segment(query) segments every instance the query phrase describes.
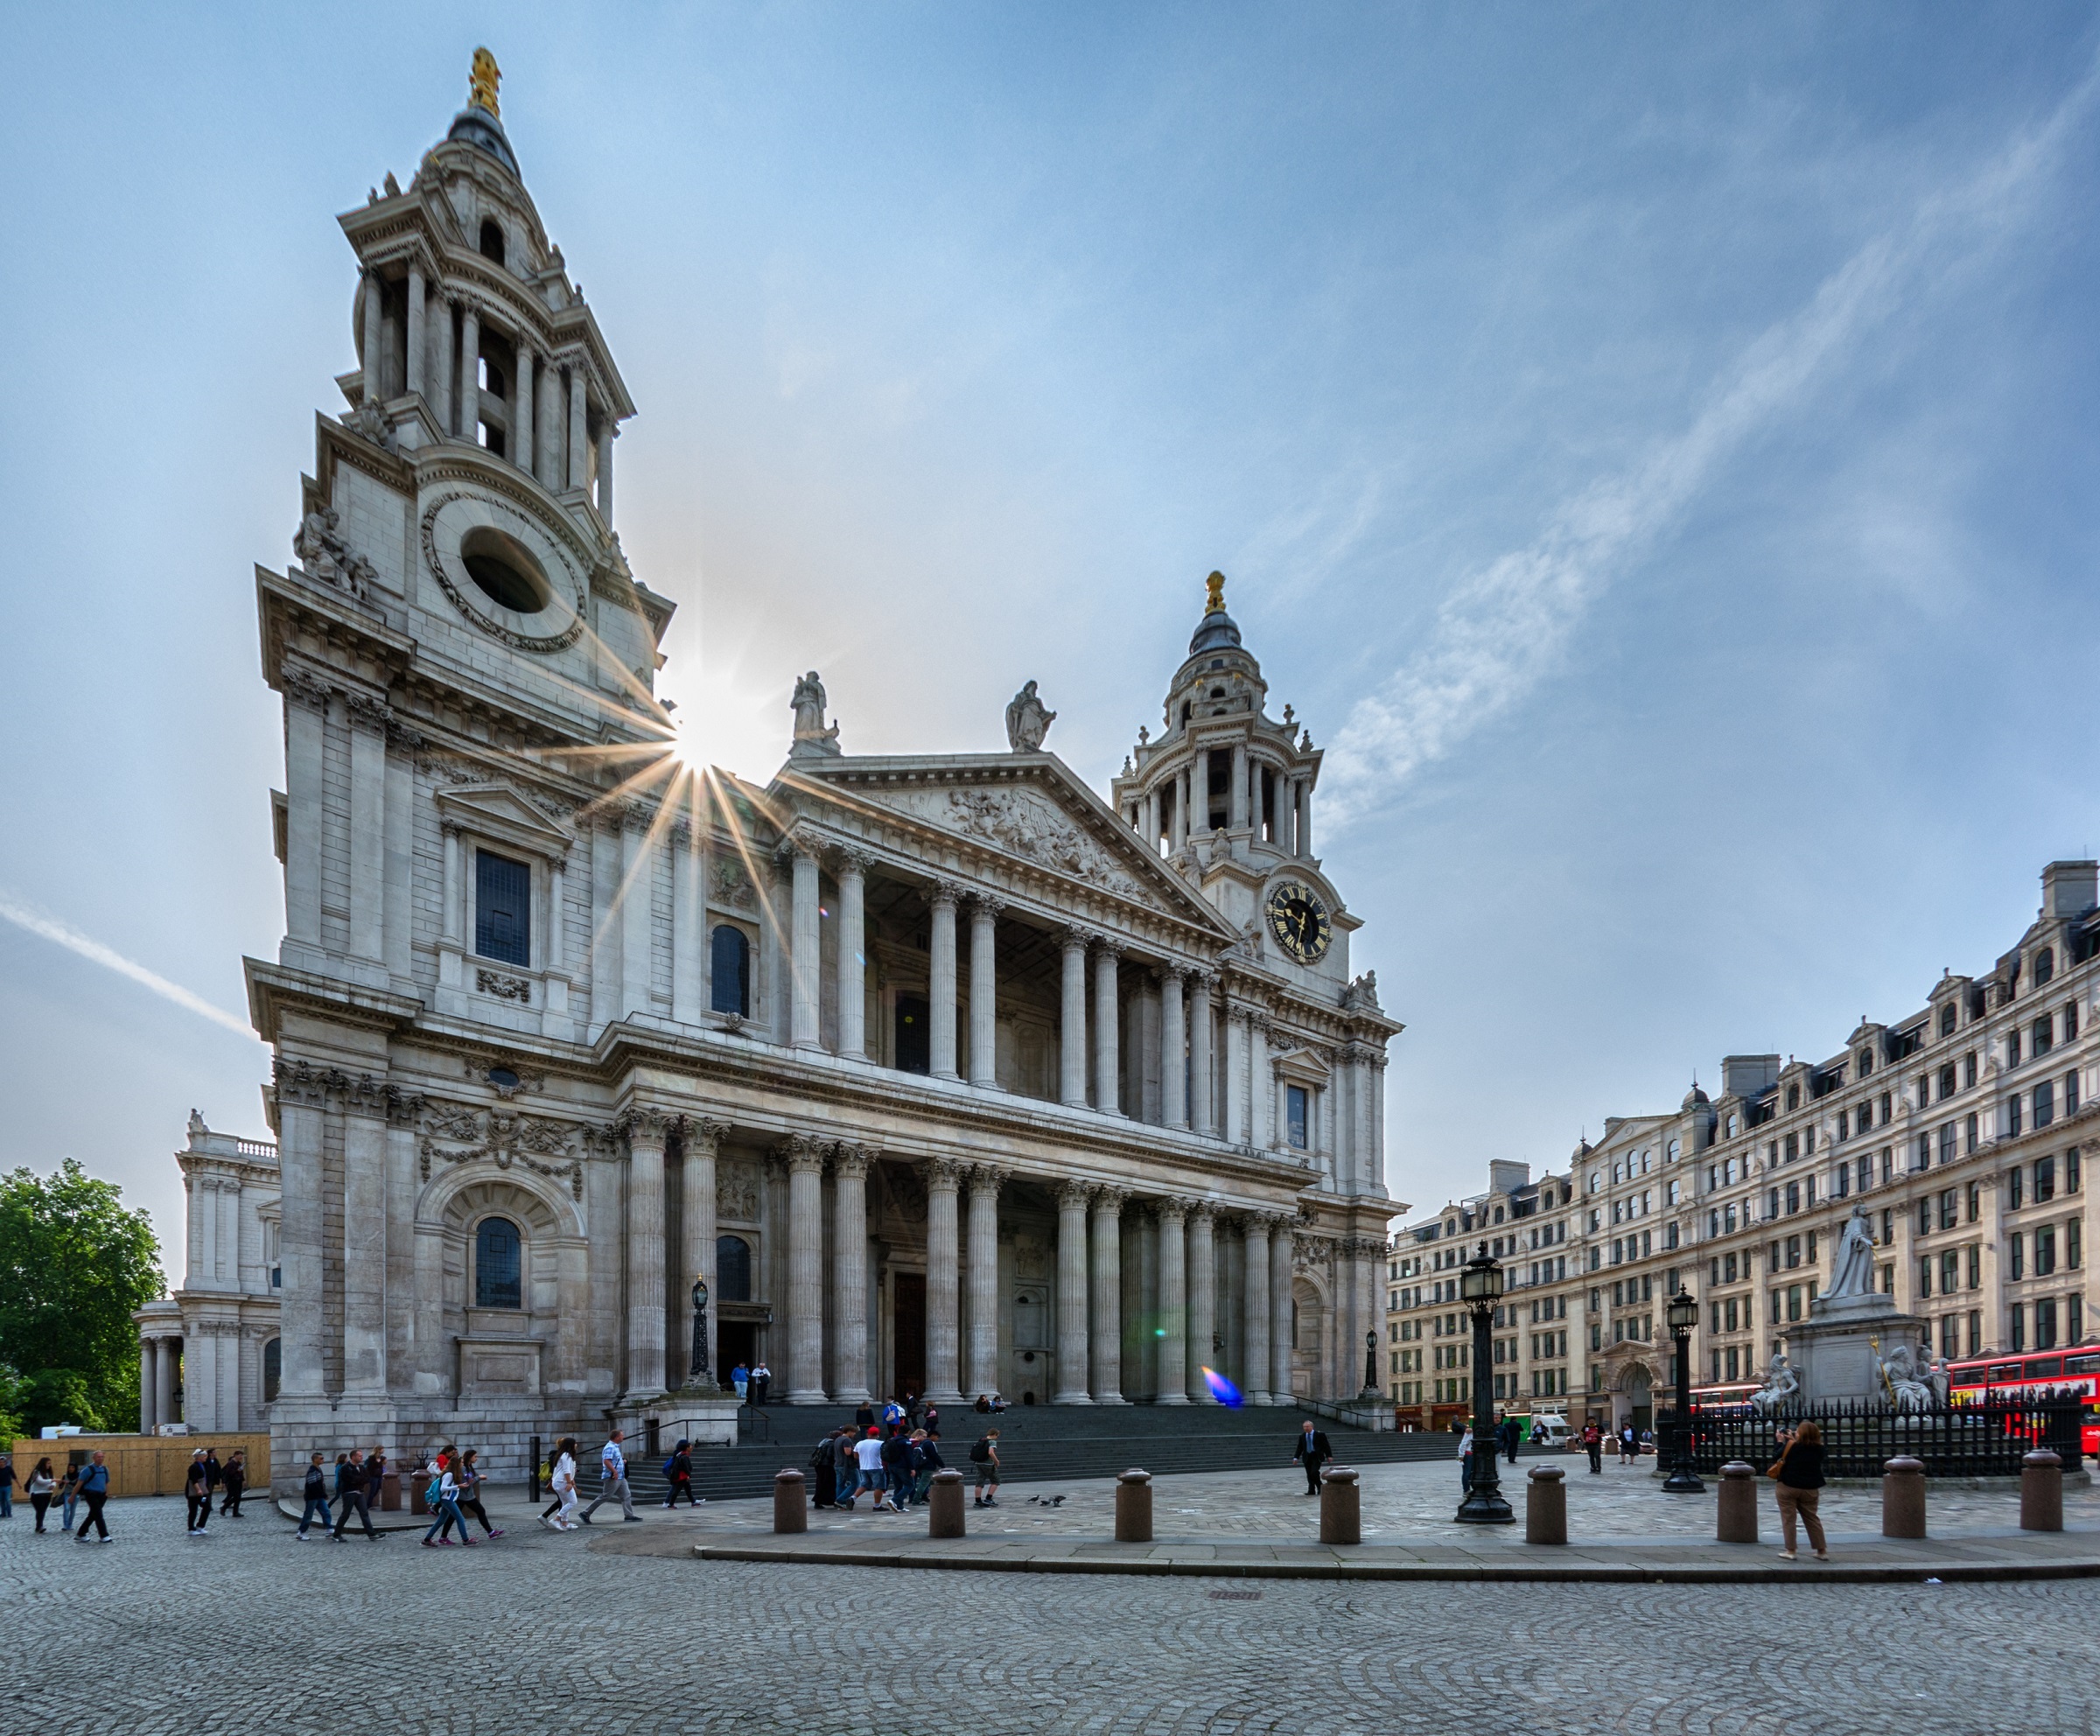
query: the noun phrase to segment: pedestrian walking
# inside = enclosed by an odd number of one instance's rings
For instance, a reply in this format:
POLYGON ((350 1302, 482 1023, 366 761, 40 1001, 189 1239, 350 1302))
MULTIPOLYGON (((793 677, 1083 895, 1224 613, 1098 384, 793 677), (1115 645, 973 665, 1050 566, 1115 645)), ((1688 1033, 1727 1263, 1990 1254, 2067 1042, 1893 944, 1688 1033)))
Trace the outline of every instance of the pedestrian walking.
POLYGON ((13 1494, 17 1480, 17 1475, 10 1453, 0 1452, 0 1519, 11 1517, 13 1494))
POLYGON ((366 1482, 368 1506, 374 1510, 383 1510, 384 1481, 388 1469, 388 1462, 382 1446, 375 1446, 366 1460, 366 1482))
POLYGON ((836 1506, 845 1511, 853 1512, 859 1487, 858 1463, 857 1446, 858 1436, 855 1430, 842 1428, 836 1432, 834 1442, 834 1462, 837 1488, 834 1496, 836 1506))
POLYGON ((972 1506, 993 1507, 998 1505, 997 1495, 1003 1472, 998 1449, 999 1430, 990 1430, 972 1446, 970 1456, 976 1474, 972 1506))
POLYGON ((812 1452, 809 1466, 812 1476, 812 1505, 818 1509, 835 1507, 837 1487, 837 1470, 835 1453, 837 1431, 832 1430, 821 1436, 812 1452))
POLYGON ((205 1536, 212 1502, 205 1449, 197 1449, 193 1453, 186 1473, 185 1492, 187 1508, 187 1535, 195 1537, 205 1536))
POLYGON ((450 1532, 456 1524, 459 1533, 459 1544, 473 1546, 466 1519, 458 1504, 458 1485, 453 1468, 453 1450, 448 1446, 439 1451, 433 1474, 425 1491, 426 1504, 436 1516, 423 1541, 424 1546, 453 1546, 450 1532))
POLYGON ((580 1515, 580 1523, 591 1524, 592 1514, 609 1499, 619 1499, 626 1522, 639 1522, 639 1516, 634 1513, 626 1472, 625 1454, 621 1446, 625 1432, 615 1427, 612 1432, 601 1452, 601 1488, 596 1498, 580 1515))
POLYGON ((1306 1478, 1306 1494, 1309 1496, 1319 1494, 1321 1467, 1334 1457, 1328 1438, 1308 1418, 1304 1421, 1292 1454, 1292 1460, 1302 1462, 1306 1478))
POLYGON ((1810 1421, 1800 1424, 1783 1451, 1767 1473, 1776 1480, 1775 1496, 1782 1524, 1783 1546, 1779 1558, 1790 1561, 1796 1559, 1797 1522, 1805 1526, 1816 1560, 1828 1560, 1825 1535, 1818 1513, 1820 1492, 1824 1484, 1824 1452, 1818 1424, 1810 1421))
POLYGON ((1461 1474, 1461 1485, 1462 1494, 1469 1493, 1473 1485, 1474 1440, 1473 1429, 1469 1426, 1463 1431, 1459 1442, 1458 1455, 1461 1474))
MULTIPOLYGON (((455 1473, 457 1487, 456 1503, 463 1515, 471 1514, 482 1524, 486 1538, 504 1536, 504 1529, 493 1527, 478 1492, 487 1480, 478 1466, 478 1449, 468 1449, 462 1454, 455 1473)), ((463 1538, 466 1535, 464 1516, 459 1522, 463 1538)))
POLYGON ((882 1442, 881 1460, 892 1511, 901 1513, 909 1503, 915 1480, 912 1438, 900 1428, 882 1442))
POLYGON ((1517 1463, 1522 1438, 1522 1428, 1515 1417, 1505 1413, 1499 1425, 1498 1435, 1502 1449, 1513 1466, 1517 1463))
POLYGON ((945 1466, 939 1447, 938 1431, 922 1430, 914 1435, 912 1462, 914 1475, 914 1498, 922 1505, 928 1501, 934 1475, 945 1466))
POLYGON ((367 1540, 377 1541, 379 1534, 372 1524, 369 1507, 371 1490, 368 1469, 360 1450, 354 1448, 338 1462, 334 1492, 338 1503, 338 1516, 331 1535, 331 1542, 340 1543, 344 1540, 344 1532, 354 1511, 360 1516, 367 1540))
POLYGON ((751 1402, 754 1407, 764 1408, 767 1403, 770 1392, 771 1371, 761 1356, 751 1368, 749 1383, 751 1394, 751 1402))
POLYGON ((1620 1463, 1623 1465, 1637 1462, 1638 1453, 1638 1438, 1629 1422, 1620 1430, 1618 1437, 1620 1463))
POLYGON ((206 1449, 205 1466, 208 1518, 208 1502, 216 1497, 223 1480, 223 1468, 218 1458, 215 1447, 206 1449))
MULTIPOLYGON (((86 1541, 89 1525, 94 1526, 101 1543, 112 1541, 102 1516, 109 1485, 109 1476, 104 1453, 98 1449, 93 1452, 88 1464, 79 1471, 77 1483, 79 1498, 87 1507, 87 1516, 81 1521, 75 1535, 77 1541, 86 1541)), ((69 1522, 72 1511, 68 1507, 69 1522)))
POLYGON ((236 1449, 230 1455, 221 1473, 221 1498, 220 1511, 222 1516, 242 1516, 242 1502, 245 1488, 247 1473, 244 1450, 236 1449))
POLYGON ((938 1406, 929 1399, 926 1404, 921 1414, 920 1425, 930 1436, 937 1434, 941 1415, 938 1406))
POLYGON ((69 1461, 61 1480, 59 1499, 62 1504, 64 1528, 70 1532, 74 1527, 76 1507, 80 1499, 80 1470, 79 1466, 69 1461))
POLYGON ((58 1487, 51 1460, 46 1457, 38 1460, 32 1471, 25 1485, 34 1512, 36 1534, 46 1533, 46 1516, 58 1487))
POLYGON ((309 1539, 309 1525, 316 1511, 319 1515, 323 1530, 329 1530, 332 1519, 328 1493, 328 1479, 324 1467, 324 1454, 318 1450, 312 1453, 303 1482, 304 1508, 297 1533, 297 1540, 304 1541, 309 1539))
POLYGON ((893 1395, 884 1404, 881 1420, 886 1432, 900 1426, 905 1422, 904 1406, 893 1395))
POLYGON ((731 1377, 732 1386, 740 1403, 747 1402, 749 1395, 750 1372, 746 1364, 740 1361, 732 1368, 731 1377))
POLYGON ((886 1508, 886 1485, 882 1460, 883 1439, 878 1431, 872 1430, 854 1444, 857 1463, 857 1489, 871 1493, 872 1510, 879 1512, 886 1508))
POLYGON ((667 1510, 675 1508, 680 1494, 683 1494, 690 1508, 705 1503, 695 1494, 692 1485, 692 1464, 690 1440, 682 1438, 676 1445, 662 1470, 668 1486, 668 1495, 664 1504, 667 1510))
POLYGON ((1602 1435, 1599 1425, 1592 1420, 1586 1423, 1581 1436, 1581 1440, 1588 1459, 1590 1474, 1598 1474, 1601 1472, 1602 1435))
POLYGON ((548 1529, 560 1530, 575 1530, 575 1522, 571 1516, 576 1508, 576 1463, 577 1444, 573 1438, 564 1438, 556 1446, 548 1482, 556 1500, 540 1516, 540 1522, 548 1529))

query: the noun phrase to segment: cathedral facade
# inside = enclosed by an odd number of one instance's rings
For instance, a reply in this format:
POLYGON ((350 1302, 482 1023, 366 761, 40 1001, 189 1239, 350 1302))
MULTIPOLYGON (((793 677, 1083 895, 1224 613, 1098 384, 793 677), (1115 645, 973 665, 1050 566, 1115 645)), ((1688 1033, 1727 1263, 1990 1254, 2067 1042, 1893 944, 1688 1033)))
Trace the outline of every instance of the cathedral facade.
POLYGON ((1214 1370, 1256 1403, 1355 1398, 1384 1304, 1383 1074, 1396 1023, 1348 962, 1356 922, 1312 850, 1320 753, 1287 710, 1279 723, 1214 575, 1164 705, 1103 798, 1044 746, 1054 716, 1029 683, 1009 707, 998 752, 864 757, 841 740, 816 673, 796 683, 787 757, 764 784, 684 765, 654 686, 673 606, 633 574, 613 531, 613 450, 632 402, 592 313, 545 234, 499 116, 493 66, 480 56, 470 103, 416 172, 340 220, 359 265, 346 410, 321 417, 291 563, 256 573, 265 676, 284 701, 285 788, 274 800, 287 920, 277 957, 246 962, 252 1018, 273 1053, 271 1148, 191 1130, 192 1270, 180 1293, 140 1316, 150 1400, 172 1421, 166 1341, 180 1334, 185 1414, 206 1427, 270 1424, 284 1468, 313 1448, 471 1438, 501 1468, 536 1435, 626 1419, 719 1418, 725 1369, 762 1357, 788 1402, 840 1402, 911 1388, 951 1402, 997 1390, 1015 1404, 1212 1403, 1214 1370), (237 1342, 206 1390, 198 1344, 214 1334, 237 1342), (194 1224, 208 1183, 210 1259, 194 1224))

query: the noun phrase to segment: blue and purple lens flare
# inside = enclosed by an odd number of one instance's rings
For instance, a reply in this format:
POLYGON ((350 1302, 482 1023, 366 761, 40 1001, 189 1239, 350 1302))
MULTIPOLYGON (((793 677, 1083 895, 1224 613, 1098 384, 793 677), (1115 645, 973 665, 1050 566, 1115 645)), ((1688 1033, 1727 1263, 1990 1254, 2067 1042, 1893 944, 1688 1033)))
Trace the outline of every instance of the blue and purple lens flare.
POLYGON ((1201 1372, 1214 1397, 1218 1403, 1229 1407, 1238 1407, 1243 1404, 1243 1396, 1240 1389, 1223 1375, 1207 1366, 1201 1366, 1201 1372))

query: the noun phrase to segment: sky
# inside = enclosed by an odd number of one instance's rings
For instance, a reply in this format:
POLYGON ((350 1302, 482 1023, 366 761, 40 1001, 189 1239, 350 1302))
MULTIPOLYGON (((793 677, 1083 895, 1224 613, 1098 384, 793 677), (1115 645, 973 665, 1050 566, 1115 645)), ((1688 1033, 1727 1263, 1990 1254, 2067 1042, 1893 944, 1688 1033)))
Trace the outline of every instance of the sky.
POLYGON ((1833 1054, 1858 1019, 1914 1011, 1942 970, 1984 970, 2035 916, 2043 864, 2100 849, 2093 751, 2100 363, 2100 8, 2094 4, 1652 6, 455 6, 8 8, 0 117, 0 592, 9 636, 0 716, 0 1168, 81 1159, 178 1239, 184 1119, 258 1137, 267 1056, 247 1028, 242 956, 273 956, 284 924, 267 792, 283 778, 279 710, 260 679, 253 567, 286 564, 313 426, 352 365, 352 257, 333 220, 444 135, 481 42, 501 63, 503 119, 544 222, 587 292, 640 410, 619 441, 617 522, 636 574, 678 605, 662 682, 705 758, 763 781, 782 758, 794 675, 821 669, 849 752, 954 752, 1001 746, 1004 703, 1030 677, 1059 714, 1048 745, 1103 790, 1183 655, 1213 567, 1271 687, 1326 749, 1316 839, 1401 1034, 1386 1078, 1389 1189, 1424 1209, 1480 1188, 1490 1158, 1555 1166, 1607 1116, 1666 1111, 1732 1052, 1833 1054))

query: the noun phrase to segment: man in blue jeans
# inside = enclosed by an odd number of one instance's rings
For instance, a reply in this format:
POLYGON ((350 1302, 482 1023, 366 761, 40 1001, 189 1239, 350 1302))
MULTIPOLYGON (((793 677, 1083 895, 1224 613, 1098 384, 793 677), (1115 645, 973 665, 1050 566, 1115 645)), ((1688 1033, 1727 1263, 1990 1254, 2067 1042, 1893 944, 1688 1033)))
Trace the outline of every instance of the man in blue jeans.
POLYGON ((89 1464, 82 1469, 79 1481, 79 1493, 88 1509, 87 1516, 81 1522, 75 1537, 85 1542, 90 1523, 97 1530, 99 1542, 106 1543, 111 1540, 102 1514, 108 1494, 109 1479, 103 1452, 98 1450, 92 1453, 89 1464))
POLYGON ((297 1534, 297 1540, 304 1541, 309 1539, 309 1525, 314 1515, 318 1512, 323 1533, 329 1531, 332 1517, 327 1494, 327 1486, 323 1452, 314 1451, 304 1477, 303 1492, 304 1505, 297 1534))

